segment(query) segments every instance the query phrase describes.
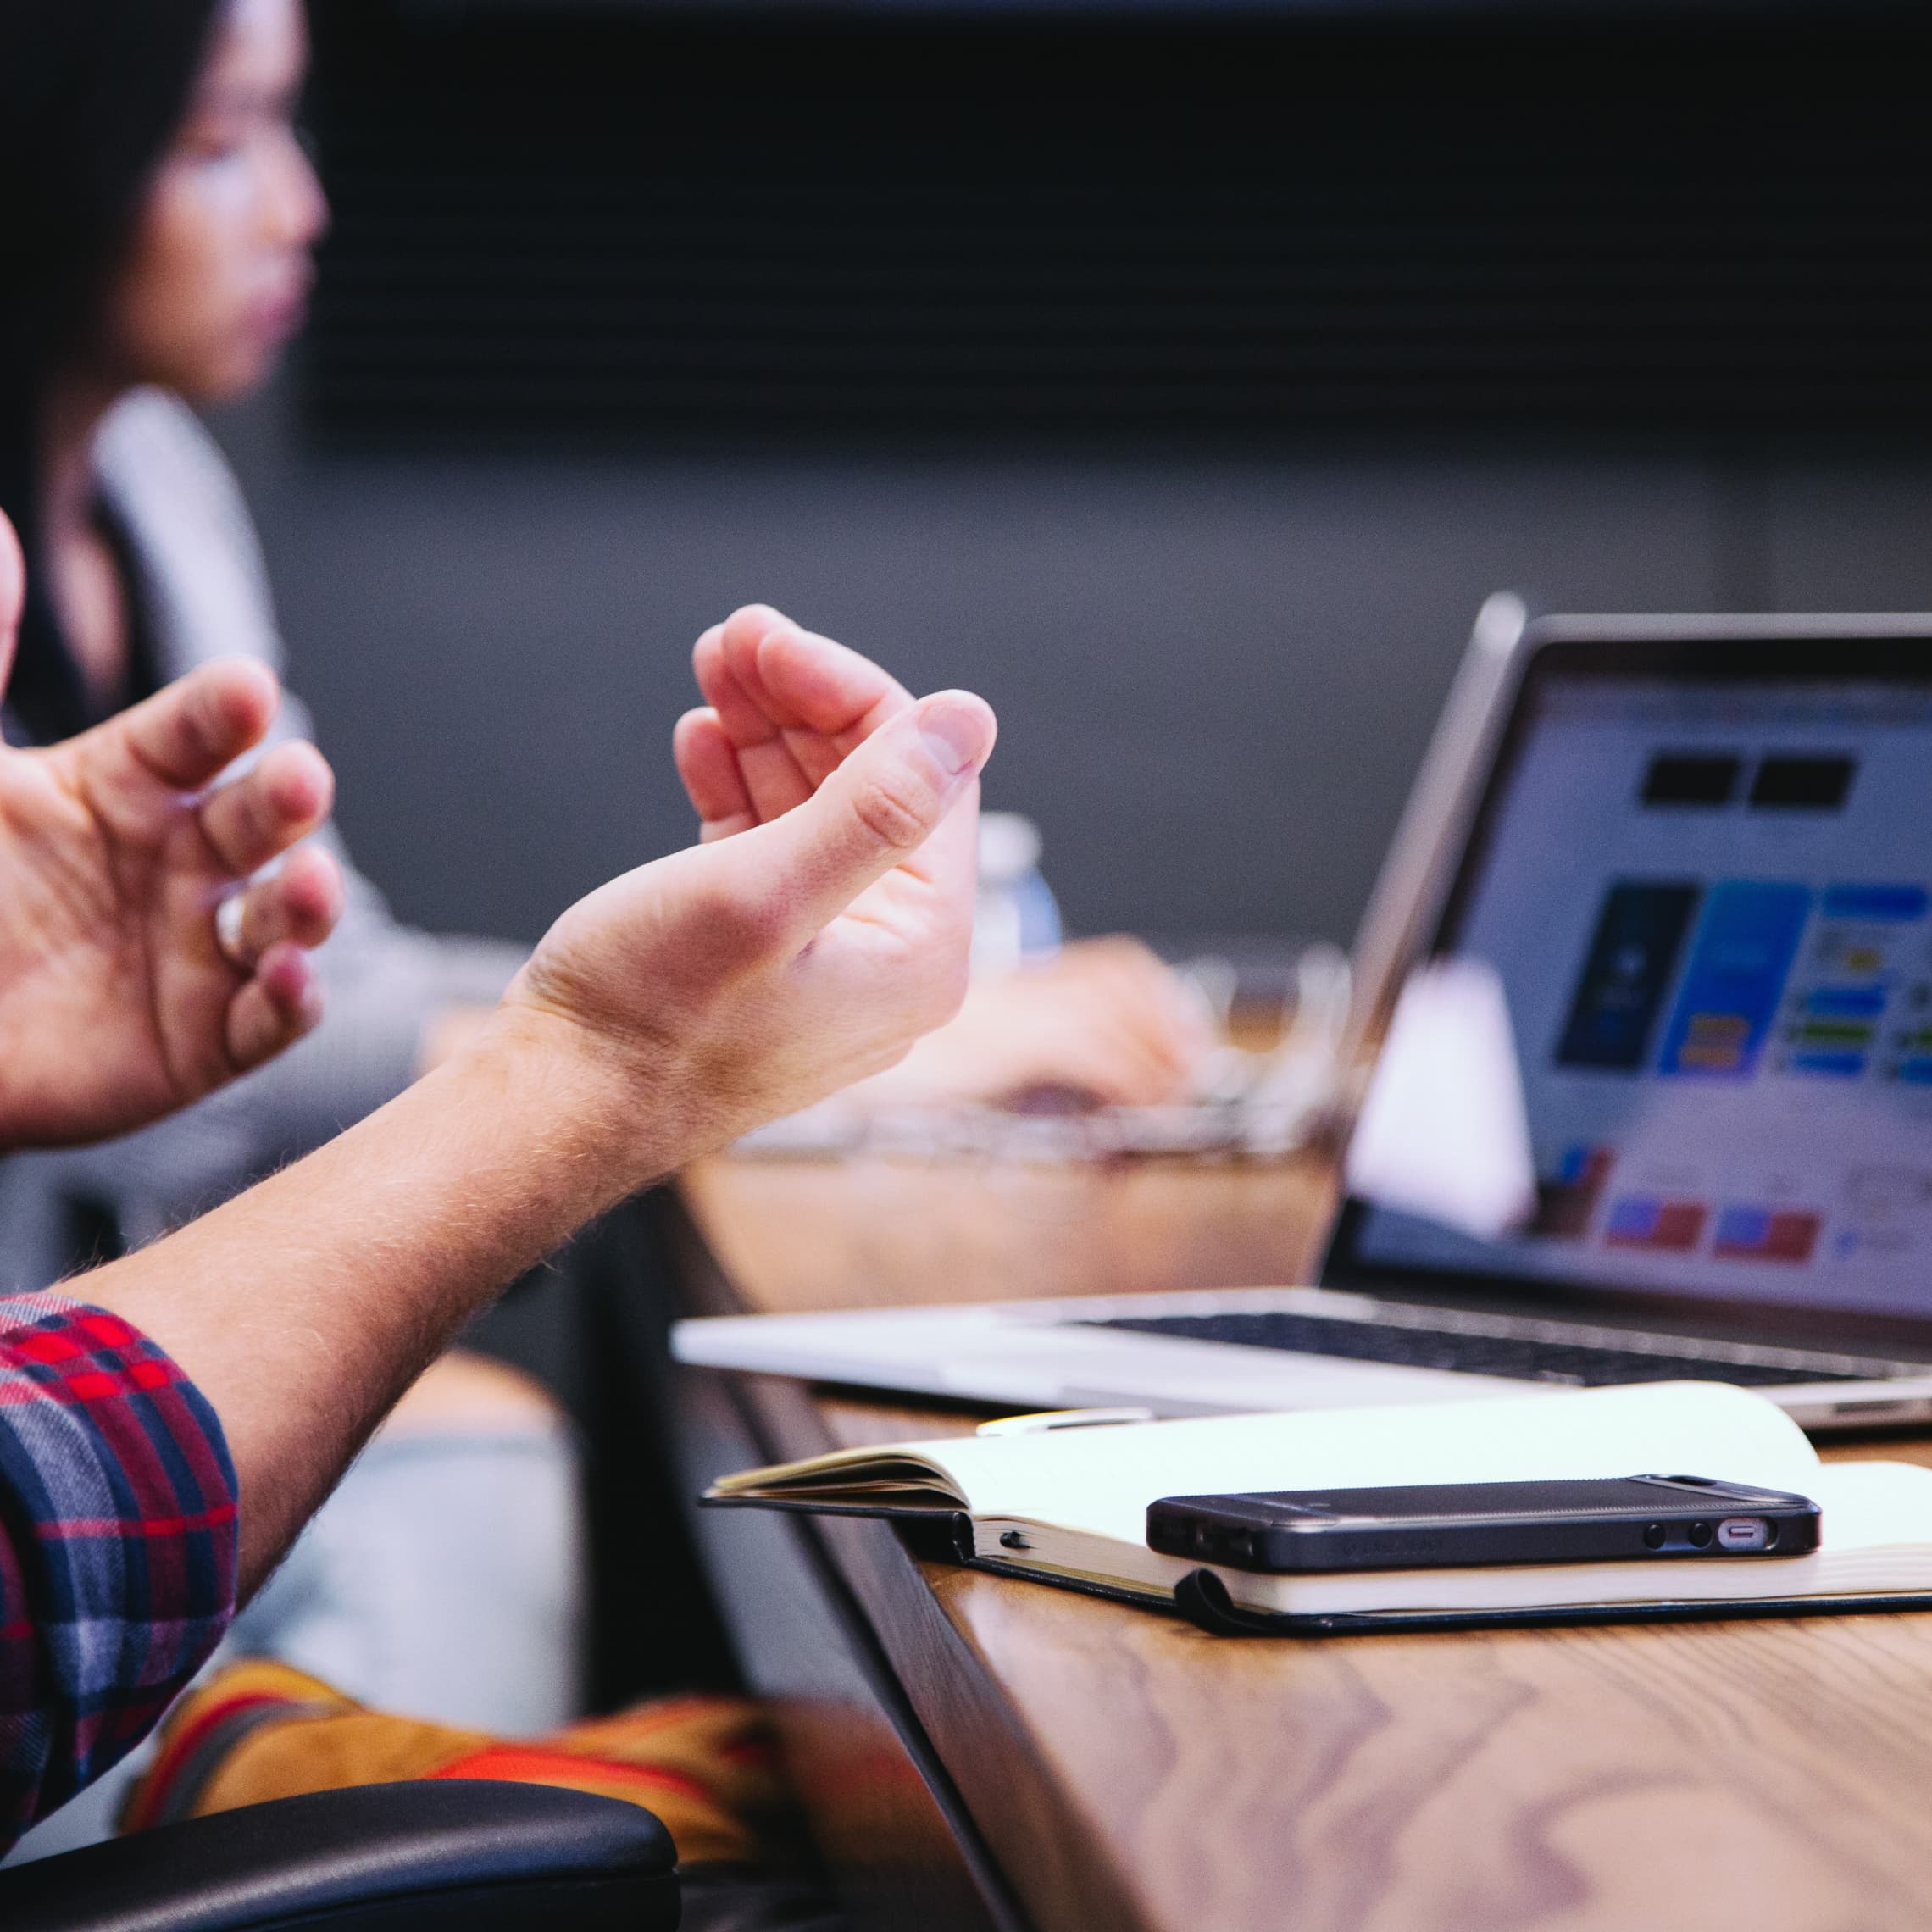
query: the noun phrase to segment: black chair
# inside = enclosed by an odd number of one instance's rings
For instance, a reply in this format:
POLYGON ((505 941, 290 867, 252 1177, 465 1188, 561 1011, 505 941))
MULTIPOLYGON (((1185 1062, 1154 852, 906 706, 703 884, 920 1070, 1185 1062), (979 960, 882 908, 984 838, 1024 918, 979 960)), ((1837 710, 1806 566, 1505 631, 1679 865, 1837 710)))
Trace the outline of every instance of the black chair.
POLYGON ((609 1798, 540 1785, 448 1779, 371 1785, 295 1797, 177 1824, 0 1872, 0 1925, 8 1932, 673 1932, 681 1913, 675 1851, 666 1829, 647 1811, 609 1798))

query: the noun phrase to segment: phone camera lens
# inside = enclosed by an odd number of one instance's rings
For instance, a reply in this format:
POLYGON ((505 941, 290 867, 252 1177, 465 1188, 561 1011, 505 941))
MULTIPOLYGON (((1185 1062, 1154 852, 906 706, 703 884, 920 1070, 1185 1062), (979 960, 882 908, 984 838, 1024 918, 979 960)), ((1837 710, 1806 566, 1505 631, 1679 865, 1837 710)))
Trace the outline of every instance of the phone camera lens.
POLYGON ((1707 1522, 1696 1522, 1690 1525, 1688 1533, 1689 1540, 1694 1546, 1702 1549, 1708 1546, 1712 1543, 1713 1534, 1712 1525, 1707 1522))
POLYGON ((1654 1523, 1646 1526, 1642 1533, 1642 1539, 1646 1546, 1653 1550, 1663 1547, 1666 1539, 1666 1534, 1663 1524, 1654 1523))

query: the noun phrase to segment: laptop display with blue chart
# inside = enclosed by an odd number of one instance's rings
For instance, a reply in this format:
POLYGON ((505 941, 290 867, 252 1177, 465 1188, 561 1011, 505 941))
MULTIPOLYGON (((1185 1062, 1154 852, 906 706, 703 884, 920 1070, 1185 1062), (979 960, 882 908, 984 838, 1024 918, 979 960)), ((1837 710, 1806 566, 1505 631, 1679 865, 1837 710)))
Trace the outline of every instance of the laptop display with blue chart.
POLYGON ((1506 1002, 1535 1174, 1535 1210, 1507 1232, 1474 1234, 1381 1202, 1344 1202, 1316 1285, 1076 1302, 686 1324, 677 1345, 687 1359, 1041 1404, 1042 1376, 1067 1402, 1138 1402, 1164 1413, 1495 1393, 1499 1380, 1600 1383, 1696 1375, 1753 1384, 1816 1427, 1932 1417, 1932 619, 1564 619, 1528 625, 1469 665, 1389 867, 1402 903, 1379 894, 1382 998, 1425 961, 1474 963, 1495 977, 1506 1002))

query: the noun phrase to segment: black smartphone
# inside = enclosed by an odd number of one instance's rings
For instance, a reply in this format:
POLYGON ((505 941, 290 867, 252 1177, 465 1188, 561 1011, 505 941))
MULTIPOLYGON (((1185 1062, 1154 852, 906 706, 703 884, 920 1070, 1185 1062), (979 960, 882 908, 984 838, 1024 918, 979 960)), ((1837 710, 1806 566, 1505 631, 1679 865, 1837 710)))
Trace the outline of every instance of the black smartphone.
POLYGON ((1146 1511, 1146 1541, 1155 1552, 1259 1573, 1302 1573, 1487 1565, 1798 1556, 1818 1548, 1822 1512, 1802 1496, 1690 1475, 1640 1475, 1623 1479, 1453 1484, 1169 1497, 1154 1502, 1146 1511))

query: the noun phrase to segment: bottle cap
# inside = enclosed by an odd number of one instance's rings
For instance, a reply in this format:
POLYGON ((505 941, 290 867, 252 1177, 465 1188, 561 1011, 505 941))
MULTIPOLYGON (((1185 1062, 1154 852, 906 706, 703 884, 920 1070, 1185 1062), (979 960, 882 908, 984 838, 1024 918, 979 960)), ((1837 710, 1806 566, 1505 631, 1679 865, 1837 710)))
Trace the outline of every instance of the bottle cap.
POLYGON ((1031 819, 1019 813, 996 811, 981 813, 979 827, 978 872, 981 885, 996 886, 1010 885, 1037 868, 1044 846, 1040 831, 1031 819))

